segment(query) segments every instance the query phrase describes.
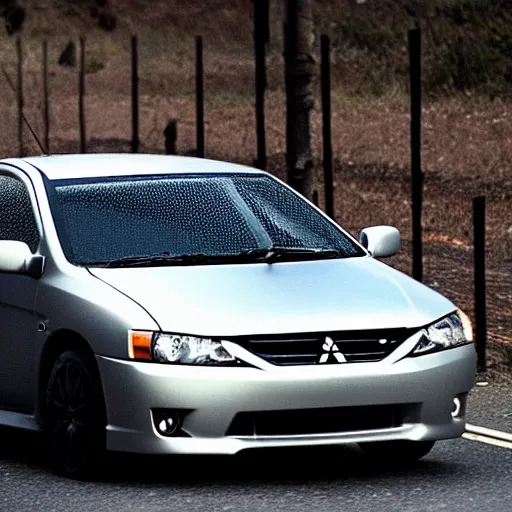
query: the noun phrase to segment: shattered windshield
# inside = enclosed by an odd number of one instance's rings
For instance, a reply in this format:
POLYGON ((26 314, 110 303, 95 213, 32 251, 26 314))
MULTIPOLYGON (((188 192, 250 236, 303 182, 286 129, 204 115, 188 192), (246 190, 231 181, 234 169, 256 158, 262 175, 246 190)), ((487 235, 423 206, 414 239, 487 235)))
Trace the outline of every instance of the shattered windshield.
POLYGON ((254 174, 204 174, 133 176, 47 181, 47 187, 54 218, 63 249, 68 260, 74 264, 83 266, 106 265, 110 262, 128 258, 146 258, 155 256, 171 258, 181 258, 186 255, 217 256, 234 255, 260 249, 276 247, 293 250, 304 249, 311 252, 334 251, 341 257, 360 256, 366 254, 351 239, 327 220, 301 198, 270 176, 254 174))

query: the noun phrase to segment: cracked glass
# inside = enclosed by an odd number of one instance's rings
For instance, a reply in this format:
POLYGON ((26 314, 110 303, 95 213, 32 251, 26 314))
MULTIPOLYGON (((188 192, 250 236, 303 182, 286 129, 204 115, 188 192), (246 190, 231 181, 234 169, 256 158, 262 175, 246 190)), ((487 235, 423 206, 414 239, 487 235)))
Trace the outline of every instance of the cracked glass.
POLYGON ((161 255, 176 256, 196 254, 215 255, 234 254, 248 250, 276 246, 300 249, 337 250, 345 257, 363 255, 363 251, 348 237, 303 200, 278 181, 263 175, 220 174, 197 174, 69 180, 48 183, 53 187, 51 204, 61 240, 68 259, 76 264, 87 265, 125 258, 161 255))
POLYGON ((33 253, 36 252, 39 242, 39 234, 28 190, 23 182, 11 176, 0 175, 0 240, 8 240, 25 242, 33 253))

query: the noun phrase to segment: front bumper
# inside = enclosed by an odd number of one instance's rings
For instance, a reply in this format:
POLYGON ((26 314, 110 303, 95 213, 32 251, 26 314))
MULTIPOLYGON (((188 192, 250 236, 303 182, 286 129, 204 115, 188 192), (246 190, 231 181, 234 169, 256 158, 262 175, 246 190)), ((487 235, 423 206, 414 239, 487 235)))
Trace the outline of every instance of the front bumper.
POLYGON ((459 396, 464 401, 475 380, 476 360, 474 346, 467 345, 435 354, 391 361, 387 359, 377 363, 363 363, 293 367, 241 368, 187 367, 128 361, 97 356, 107 409, 107 448, 111 450, 143 453, 232 454, 248 448, 257 448, 326 445, 389 440, 437 440, 459 437, 465 430, 464 414, 454 419, 451 414, 454 397, 459 396), (402 411, 402 422, 387 428, 375 428, 316 433, 309 430, 307 434, 227 435, 237 413, 268 411, 285 411, 355 406, 396 406, 402 411), (182 425, 187 437, 164 437, 158 433, 153 423, 151 409, 189 410, 182 425))

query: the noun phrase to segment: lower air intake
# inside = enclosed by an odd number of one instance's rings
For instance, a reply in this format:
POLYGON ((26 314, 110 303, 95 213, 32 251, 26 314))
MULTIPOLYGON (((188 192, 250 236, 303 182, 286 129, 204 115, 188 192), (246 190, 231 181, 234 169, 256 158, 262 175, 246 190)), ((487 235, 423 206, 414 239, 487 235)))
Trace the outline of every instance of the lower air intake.
POLYGON ((379 405, 373 406, 323 408, 296 410, 263 411, 238 413, 231 424, 226 435, 231 436, 280 436, 321 434, 390 428, 402 425, 401 405, 379 405))

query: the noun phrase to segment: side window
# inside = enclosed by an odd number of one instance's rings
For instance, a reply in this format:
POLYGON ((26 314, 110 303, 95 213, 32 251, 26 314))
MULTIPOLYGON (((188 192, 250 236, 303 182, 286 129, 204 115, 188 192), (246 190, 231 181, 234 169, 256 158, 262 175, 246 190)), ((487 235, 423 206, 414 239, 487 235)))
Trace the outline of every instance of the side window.
POLYGON ((24 183, 16 178, 10 176, 0 175, 0 240, 12 240, 25 242, 29 247, 33 253, 36 252, 40 238, 29 194, 24 183))

